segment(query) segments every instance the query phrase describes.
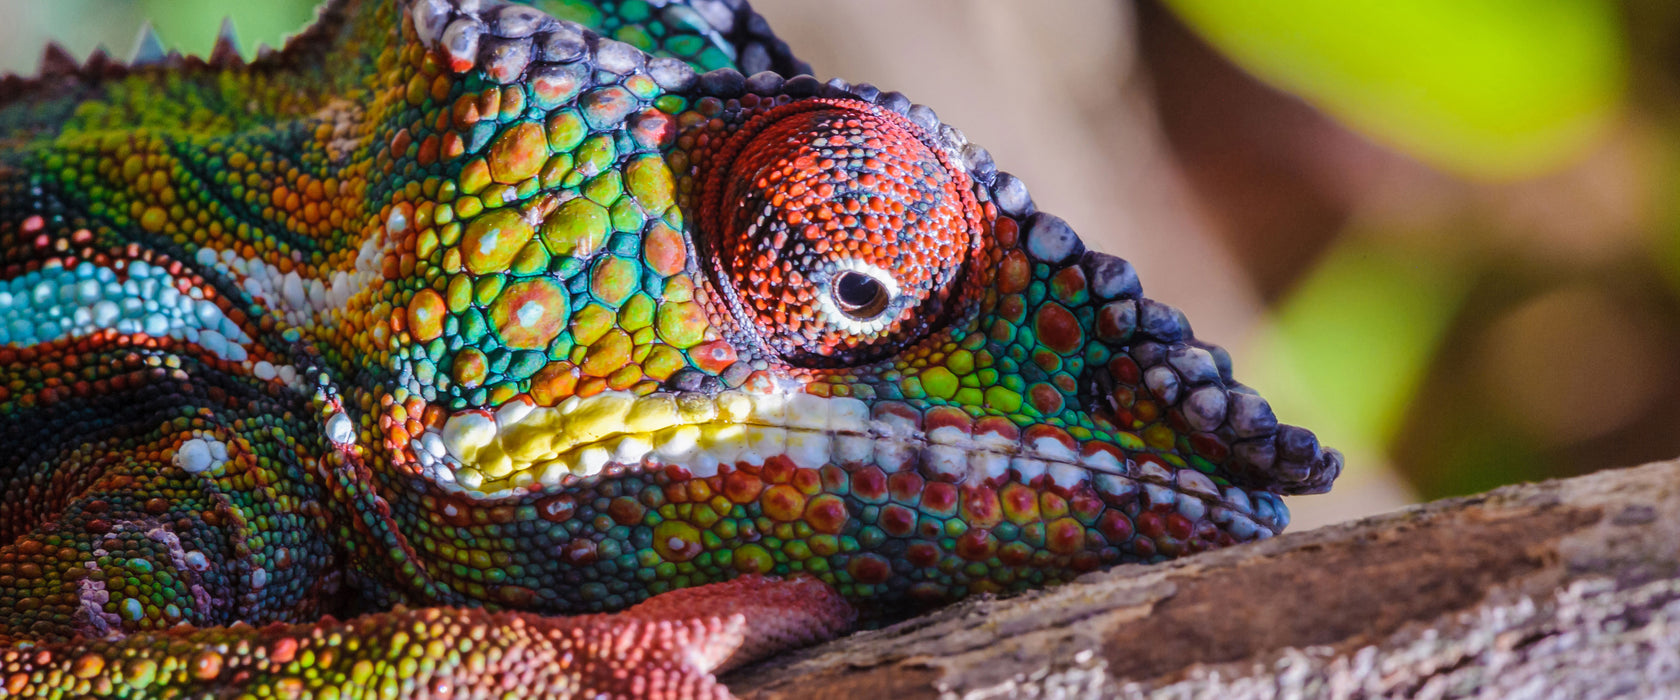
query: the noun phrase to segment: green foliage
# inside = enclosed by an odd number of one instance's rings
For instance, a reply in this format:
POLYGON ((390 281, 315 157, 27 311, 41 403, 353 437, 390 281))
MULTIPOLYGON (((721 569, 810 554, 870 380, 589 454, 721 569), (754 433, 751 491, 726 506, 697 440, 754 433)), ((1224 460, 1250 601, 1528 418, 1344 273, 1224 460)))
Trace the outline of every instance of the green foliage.
POLYGON ((1407 0, 1403 2, 1350 2, 1346 0, 1166 0, 1189 24, 1242 66, 1275 85, 1298 94, 1364 132, 1437 165, 1477 177, 1517 177, 1540 172, 1578 153, 1617 111, 1625 81, 1626 53, 1616 5, 1608 0, 1407 0))
POLYGON ((1353 451, 1380 452, 1395 440, 1401 421, 1463 298, 1468 281, 1461 268, 1422 252, 1402 250, 1356 235, 1337 247, 1281 306, 1262 344, 1255 380, 1287 422, 1313 425, 1325 442, 1353 451))

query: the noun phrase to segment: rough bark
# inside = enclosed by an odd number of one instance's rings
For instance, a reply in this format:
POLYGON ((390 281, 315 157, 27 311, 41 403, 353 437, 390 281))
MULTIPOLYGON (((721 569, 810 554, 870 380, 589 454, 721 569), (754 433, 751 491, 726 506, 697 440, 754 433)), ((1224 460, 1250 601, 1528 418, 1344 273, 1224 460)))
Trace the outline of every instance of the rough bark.
POLYGON ((1003 599, 979 598, 886 629, 860 633, 726 677, 733 691, 749 698, 860 698, 1119 697, 1226 698, 1416 696, 1421 697, 1680 697, 1680 460, 1544 483, 1518 485, 1158 565, 1118 567, 1054 589, 1003 599))

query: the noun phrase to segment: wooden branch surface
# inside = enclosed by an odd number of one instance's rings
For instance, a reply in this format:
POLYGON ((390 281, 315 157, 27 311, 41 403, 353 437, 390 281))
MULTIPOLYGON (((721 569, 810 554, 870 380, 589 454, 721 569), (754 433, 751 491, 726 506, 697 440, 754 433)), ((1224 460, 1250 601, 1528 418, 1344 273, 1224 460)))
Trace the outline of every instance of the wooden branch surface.
POLYGON ((1680 697, 1680 460, 1544 483, 1511 486, 1477 496, 1447 500, 1154 566, 1127 566, 1089 575, 1070 584, 1007 599, 979 598, 889 628, 857 634, 726 676, 730 689, 747 698, 912 700, 918 698, 1074 697, 1247 698, 1302 697, 1680 697))

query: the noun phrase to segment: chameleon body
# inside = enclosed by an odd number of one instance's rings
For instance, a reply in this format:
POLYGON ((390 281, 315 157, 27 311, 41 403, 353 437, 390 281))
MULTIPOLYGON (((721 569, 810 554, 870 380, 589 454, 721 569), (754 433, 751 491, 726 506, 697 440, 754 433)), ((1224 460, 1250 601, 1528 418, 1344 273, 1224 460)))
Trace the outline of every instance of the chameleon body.
POLYGON ((1061 219, 1037 210, 1023 185, 927 108, 868 85, 815 81, 751 10, 737 1, 548 3, 548 10, 484 0, 339 0, 286 48, 245 64, 227 41, 207 61, 163 54, 146 38, 134 63, 75 62, 51 48, 40 78, 0 81, 0 649, 0 696, 226 694, 714 694, 717 665, 836 633, 857 614, 872 621, 976 593, 1024 591, 1117 563, 1154 561, 1274 535, 1288 523, 1279 495, 1327 490, 1342 460, 1233 379, 1227 354, 1194 338, 1182 313, 1143 296, 1130 264, 1087 248, 1061 219))

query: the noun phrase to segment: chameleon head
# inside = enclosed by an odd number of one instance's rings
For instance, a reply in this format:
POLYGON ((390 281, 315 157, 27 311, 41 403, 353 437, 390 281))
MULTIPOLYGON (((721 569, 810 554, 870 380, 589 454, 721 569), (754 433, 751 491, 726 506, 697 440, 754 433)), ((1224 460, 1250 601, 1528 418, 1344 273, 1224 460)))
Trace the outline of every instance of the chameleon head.
POLYGON ((1306 430, 1278 424, 1265 400, 1233 379, 1227 354, 1194 338, 1182 313, 1144 296, 1130 263, 1085 247, 1065 221, 1036 209, 1023 184, 926 108, 875 87, 721 68, 707 73, 551 19, 501 22, 502 6, 469 12, 442 0, 422 0, 410 8, 415 90, 405 93, 420 116, 402 123, 400 153, 438 182, 395 192, 383 215, 415 230, 386 254, 386 302, 392 325, 379 426, 389 461, 409 470, 430 512, 462 514, 458 527, 484 527, 465 512, 504 513, 556 556, 504 571, 485 598, 577 610, 630 603, 614 581, 636 579, 686 585, 745 572, 814 572, 856 600, 949 599, 975 591, 1020 589, 1122 561, 1148 561, 1269 536, 1288 524, 1279 494, 1326 491, 1342 463, 1306 430))

